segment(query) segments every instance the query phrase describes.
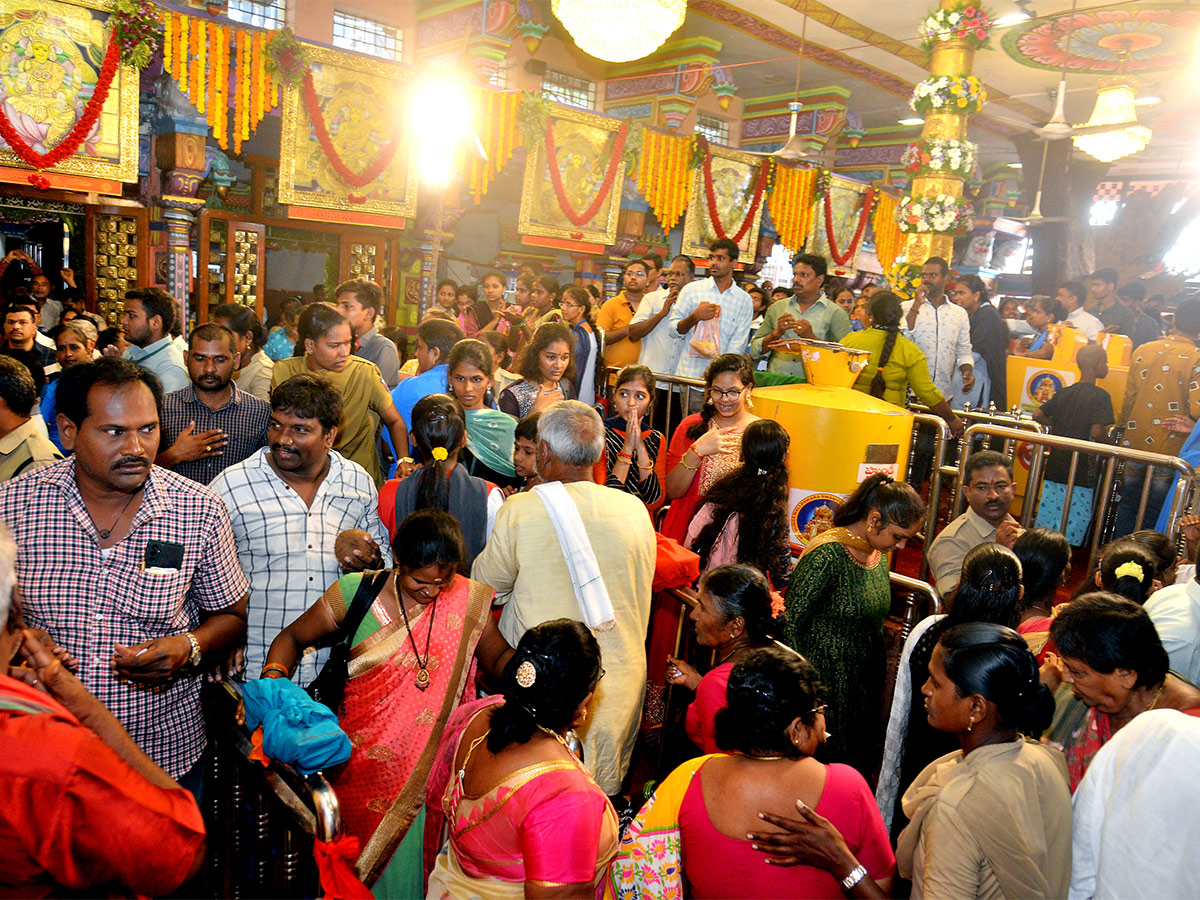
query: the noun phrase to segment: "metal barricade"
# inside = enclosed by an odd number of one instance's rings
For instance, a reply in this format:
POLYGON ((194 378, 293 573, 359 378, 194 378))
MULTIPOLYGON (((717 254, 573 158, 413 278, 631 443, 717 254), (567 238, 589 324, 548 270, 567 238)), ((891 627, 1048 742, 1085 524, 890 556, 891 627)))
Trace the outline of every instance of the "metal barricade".
POLYGON ((276 897, 317 897, 322 894, 313 853, 314 840, 333 841, 341 830, 341 817, 336 795, 321 772, 303 777, 287 766, 272 761, 268 768, 250 757, 253 747, 245 729, 235 723, 235 711, 241 695, 237 685, 227 681, 206 690, 206 711, 209 725, 208 774, 204 804, 208 826, 207 880, 211 896, 233 898, 276 897))
MULTIPOLYGON (((1020 442, 1032 444, 1039 449, 1032 455, 1021 524, 1027 528, 1037 521, 1037 508, 1043 486, 1046 451, 1056 449, 1072 451, 1059 530, 1065 533, 1080 460, 1080 453, 1096 457, 1101 470, 1093 494, 1089 567, 1094 563, 1100 548, 1109 538, 1108 531, 1118 492, 1118 475, 1126 462, 1146 465, 1133 531, 1144 526, 1153 528, 1156 523, 1145 521, 1155 469, 1167 469, 1180 476, 1180 486, 1171 502, 1166 533, 1173 534, 1180 518, 1192 507, 1197 489, 1196 473, 1191 465, 1177 457, 1046 434, 1033 434, 1023 430, 982 424, 970 426, 964 437, 964 448, 959 465, 959 473, 964 472, 977 439, 992 437, 1005 440, 1006 444, 1020 442)), ((953 513, 958 515, 963 502, 960 491, 953 513)))
MULTIPOLYGON (((912 484, 912 469, 916 454, 919 426, 928 425, 934 429, 934 445, 931 469, 929 499, 924 530, 920 536, 922 547, 921 560, 918 573, 922 579, 928 574, 926 554, 935 534, 944 472, 944 462, 952 437, 949 427, 942 418, 927 412, 915 412, 913 433, 910 447, 908 473, 905 480, 912 484)), ((893 553, 892 560, 894 565, 898 555, 893 553)), ((918 491, 921 485, 916 485, 918 491)))

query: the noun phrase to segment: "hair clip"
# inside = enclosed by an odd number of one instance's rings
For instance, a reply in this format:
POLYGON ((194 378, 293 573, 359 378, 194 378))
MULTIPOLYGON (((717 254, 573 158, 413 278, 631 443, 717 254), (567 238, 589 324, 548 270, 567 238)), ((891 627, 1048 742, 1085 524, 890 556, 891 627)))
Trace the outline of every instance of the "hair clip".
POLYGON ((1118 578, 1132 576, 1140 582, 1144 576, 1144 571, 1141 565, 1136 562, 1131 560, 1124 563, 1117 567, 1114 574, 1118 578))
POLYGON ((762 476, 768 474, 768 469, 762 468, 757 468, 757 476, 762 476))
POLYGON ((434 447, 431 451, 431 455, 433 459, 440 462, 445 461, 448 457, 448 452, 446 448, 438 446, 440 447, 434 447))
POLYGON ((537 676, 537 671, 532 661, 526 659, 517 666, 515 678, 518 685, 522 688, 529 688, 535 684, 537 676))

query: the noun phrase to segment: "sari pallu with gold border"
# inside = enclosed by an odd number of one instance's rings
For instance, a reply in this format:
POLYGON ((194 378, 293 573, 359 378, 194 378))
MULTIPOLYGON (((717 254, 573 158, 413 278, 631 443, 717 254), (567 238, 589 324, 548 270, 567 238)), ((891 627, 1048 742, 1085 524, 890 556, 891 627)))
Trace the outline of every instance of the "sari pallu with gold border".
POLYGON ((458 575, 435 601, 410 620, 413 639, 424 656, 425 642, 429 636, 429 687, 423 691, 416 686, 417 662, 403 618, 391 620, 377 600, 371 610, 381 627, 353 647, 348 667, 349 677, 338 719, 354 745, 350 761, 330 779, 338 796, 346 832, 359 838, 363 848, 356 866, 360 878, 370 887, 384 871, 424 803, 425 788, 445 726, 458 703, 475 699, 475 650, 490 612, 492 589, 458 575))

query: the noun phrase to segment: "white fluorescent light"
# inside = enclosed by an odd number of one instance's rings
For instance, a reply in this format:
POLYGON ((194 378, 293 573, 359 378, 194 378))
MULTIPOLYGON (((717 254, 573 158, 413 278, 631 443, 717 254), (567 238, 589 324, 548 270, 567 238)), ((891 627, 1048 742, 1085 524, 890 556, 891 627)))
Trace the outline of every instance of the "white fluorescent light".
POLYGON ((1032 18, 1030 14, 1023 12, 1014 12, 1000 17, 994 20, 994 24, 999 27, 1005 27, 1017 24, 1021 22, 1026 21, 1032 18))
POLYGON ((924 125, 924 118, 909 117, 907 118, 898 119, 898 124, 906 126, 924 125))

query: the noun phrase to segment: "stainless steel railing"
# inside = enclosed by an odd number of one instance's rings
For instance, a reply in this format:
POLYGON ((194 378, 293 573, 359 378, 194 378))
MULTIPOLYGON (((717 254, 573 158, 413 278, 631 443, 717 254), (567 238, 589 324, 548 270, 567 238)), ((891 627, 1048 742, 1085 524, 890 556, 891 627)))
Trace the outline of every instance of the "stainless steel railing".
MULTIPOLYGON (((922 579, 928 575, 927 551, 936 531, 943 479, 945 475, 945 460, 952 438, 949 427, 943 419, 929 412, 914 412, 914 424, 910 448, 908 470, 905 480, 913 483, 913 470, 920 425, 926 425, 934 429, 934 444, 931 468, 929 499, 924 529, 920 536, 922 551, 918 574, 922 579)), ((893 554, 891 563, 895 564, 899 554, 893 554)), ((918 491, 921 485, 916 485, 918 491)))
MULTIPOLYGON (((959 464, 959 473, 964 472, 978 439, 999 438, 1007 442, 1032 444, 1038 450, 1031 457, 1030 474, 1026 486, 1022 525, 1026 527, 1035 522, 1043 482, 1046 451, 1055 449, 1071 451, 1060 529, 1065 531, 1079 469, 1080 455, 1096 457, 1101 469, 1093 495, 1092 524, 1089 565, 1095 561, 1101 547, 1108 538, 1106 526, 1117 498, 1117 479, 1126 462, 1146 465, 1133 530, 1146 526, 1153 528, 1156 523, 1145 521, 1155 469, 1172 471, 1180 477, 1180 486, 1171 502, 1167 533, 1173 534, 1181 517, 1192 507, 1197 489, 1196 473, 1192 466, 1178 457, 1087 441, 988 424, 971 425, 964 437, 964 448, 959 464)), ((958 514, 962 505, 961 494, 956 500, 954 515, 958 514)))

